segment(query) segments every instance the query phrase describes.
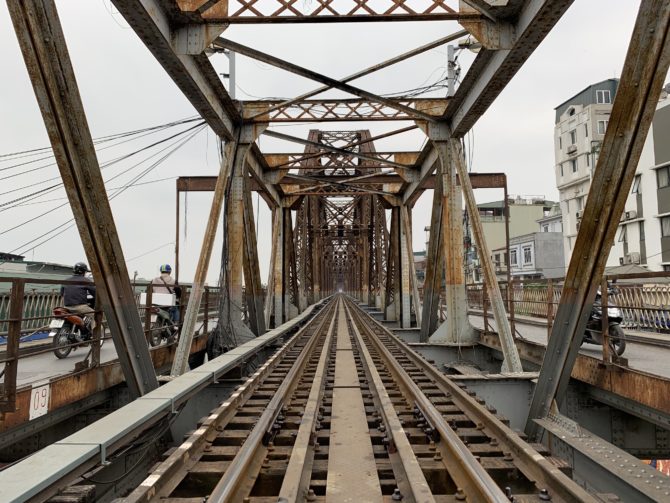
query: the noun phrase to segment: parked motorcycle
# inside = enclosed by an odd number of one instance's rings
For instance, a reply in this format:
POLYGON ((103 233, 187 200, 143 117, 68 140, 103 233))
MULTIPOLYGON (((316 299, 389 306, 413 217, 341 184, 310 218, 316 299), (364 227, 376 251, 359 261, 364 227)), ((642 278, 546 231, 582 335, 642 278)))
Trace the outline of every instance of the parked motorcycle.
MULTIPOLYGON (((625 334, 620 325, 623 319, 622 311, 617 307, 607 307, 608 327, 608 340, 610 351, 620 357, 624 353, 626 345, 625 334)), ((582 341, 582 345, 585 343, 597 344, 602 346, 603 342, 602 331, 602 318, 601 293, 599 289, 595 299, 582 341)), ((608 296, 618 293, 615 288, 608 287, 608 296)))
POLYGON ((178 327, 174 324, 170 315, 169 311, 159 306, 153 305, 151 308, 151 326, 150 343, 153 348, 160 345, 162 341, 166 341, 167 343, 171 343, 176 339, 178 331, 178 327))
POLYGON ((92 338, 92 318, 88 316, 83 317, 76 313, 72 312, 66 307, 57 307, 53 309, 53 318, 49 324, 50 330, 49 337, 53 338, 52 345, 54 348, 53 352, 57 358, 62 359, 66 358, 70 353, 78 347, 72 344, 89 342, 92 338))

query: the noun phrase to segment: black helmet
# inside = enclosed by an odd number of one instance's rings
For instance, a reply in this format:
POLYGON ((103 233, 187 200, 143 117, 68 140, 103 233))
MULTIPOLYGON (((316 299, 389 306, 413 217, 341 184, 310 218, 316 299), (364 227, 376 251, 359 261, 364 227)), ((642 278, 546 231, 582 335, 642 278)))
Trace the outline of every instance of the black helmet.
POLYGON ((89 271, 87 264, 82 262, 79 262, 74 265, 73 270, 74 274, 77 275, 82 275, 89 271))

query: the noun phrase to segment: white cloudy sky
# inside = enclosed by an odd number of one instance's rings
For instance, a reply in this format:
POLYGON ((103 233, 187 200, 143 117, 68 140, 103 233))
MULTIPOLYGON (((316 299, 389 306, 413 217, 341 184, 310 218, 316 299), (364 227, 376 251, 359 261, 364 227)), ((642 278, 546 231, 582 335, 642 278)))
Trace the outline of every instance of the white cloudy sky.
MULTIPOLYGON (((511 194, 557 196, 553 168, 553 108, 592 82, 619 76, 639 3, 632 0, 577 0, 477 125, 468 141, 473 145, 473 171, 506 171, 511 194)), ((86 1, 66 0, 57 3, 93 137, 99 137, 174 121, 194 115, 194 110, 108 0, 86 1)), ((341 77, 460 29, 452 22, 298 26, 232 26, 225 36, 333 77, 341 77)), ((129 270, 147 278, 155 275, 158 264, 174 261, 175 194, 173 178, 159 183, 133 187, 111 202, 129 270)), ((24 206, 1 205, 45 186, 14 190, 59 175, 54 165, 30 172, 24 171, 50 163, 46 160, 7 170, 21 160, 0 157, 0 252, 30 249, 29 241, 73 217, 67 205, 61 207, 62 189, 24 206), (41 218, 19 225, 44 213, 41 218)), ((2 73, 0 100, 0 155, 47 146, 48 140, 4 1, 0 6, 0 66, 2 73)), ((390 93, 415 88, 438 79, 443 74, 447 55, 444 47, 357 81, 356 85, 377 93, 390 93)), ((255 96, 293 96, 316 87, 310 81, 238 56, 238 99, 251 99, 255 96)), ((202 132, 144 178, 143 182, 184 175, 214 175, 218 170, 216 139, 211 130, 202 132)), ((190 194, 181 207, 187 207, 181 278, 191 280, 211 199, 208 194, 190 194)), ((76 230, 72 228, 26 254, 29 259, 70 264, 85 257, 76 230)), ((267 278, 271 234, 269 213, 261 199, 259 226, 259 253, 262 277, 267 278)), ((424 249, 424 227, 430 220, 430 202, 428 193, 414 207, 414 249, 424 249)), ((418 133, 379 142, 377 150, 417 150, 424 138, 418 133)), ((100 153, 101 161, 117 157, 149 143, 153 136, 100 153)), ((264 151, 298 151, 297 147, 263 136, 261 146, 264 151)), ((220 231, 209 274, 209 283, 216 283, 221 241, 220 231)), ((304 136, 313 125, 281 127, 282 132, 304 136)), ((373 135, 405 125, 377 123, 370 127, 373 135)), ((219 72, 227 72, 225 56, 215 56, 212 61, 219 72)), ((136 171, 108 184, 113 188, 128 182, 136 171)), ((472 58, 464 52, 460 58, 465 70, 472 58)), ((485 193, 478 196, 481 201, 496 199, 496 194, 485 193)), ((130 166, 131 162, 108 171, 111 176, 130 166)), ((347 129, 349 125, 325 126, 321 129, 347 129)))

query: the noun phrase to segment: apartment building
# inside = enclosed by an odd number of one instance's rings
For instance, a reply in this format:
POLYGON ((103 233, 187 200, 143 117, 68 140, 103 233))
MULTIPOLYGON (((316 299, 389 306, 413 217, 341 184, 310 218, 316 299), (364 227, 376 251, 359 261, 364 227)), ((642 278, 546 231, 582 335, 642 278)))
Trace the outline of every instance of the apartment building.
MULTIPOLYGON (((623 213, 615 241, 607 263, 608 267, 626 264, 640 264, 651 270, 670 270, 670 100, 665 90, 660 100, 637 167, 635 179, 623 213)), ((556 108, 555 141, 555 173, 562 215, 563 241, 566 267, 570 259, 588 195, 601 144, 607 128, 618 83, 618 79, 609 79, 589 86, 556 108)))

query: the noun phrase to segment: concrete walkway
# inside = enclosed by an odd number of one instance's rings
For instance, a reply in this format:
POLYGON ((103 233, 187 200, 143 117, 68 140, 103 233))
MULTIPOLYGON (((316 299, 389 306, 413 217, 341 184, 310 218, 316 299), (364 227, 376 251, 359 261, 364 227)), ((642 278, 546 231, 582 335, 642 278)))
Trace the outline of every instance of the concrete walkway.
MULTIPOLYGON (((656 334, 645 332, 638 332, 630 331, 637 339, 632 341, 627 341, 625 353, 621 356, 628 359, 628 366, 633 369, 664 377, 670 378, 670 346, 662 346, 638 341, 637 336, 642 335, 643 337, 664 338, 670 341, 670 336, 663 334, 656 334)), ((516 330, 525 339, 545 346, 547 342, 547 330, 546 321, 539 319, 527 320, 517 317, 516 322, 516 330)), ((585 343, 579 353, 598 358, 602 358, 602 346, 585 343)), ((484 320, 482 315, 470 314, 469 319, 473 326, 480 329, 484 329, 484 320)), ((489 314, 489 326, 491 330, 496 330, 495 320, 489 314)), ((625 333, 630 332, 625 329, 625 333)))

